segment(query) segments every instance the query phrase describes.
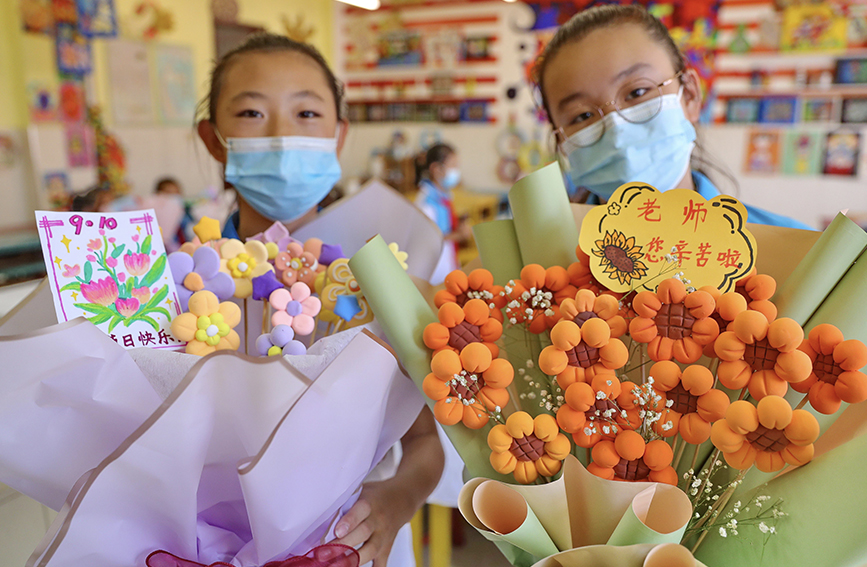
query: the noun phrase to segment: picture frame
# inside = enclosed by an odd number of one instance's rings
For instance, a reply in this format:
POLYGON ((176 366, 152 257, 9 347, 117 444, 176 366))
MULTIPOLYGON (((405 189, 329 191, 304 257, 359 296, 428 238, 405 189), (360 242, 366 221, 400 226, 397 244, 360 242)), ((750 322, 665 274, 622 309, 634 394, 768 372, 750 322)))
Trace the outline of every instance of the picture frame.
POLYGON ((838 84, 867 84, 867 58, 842 58, 836 60, 835 65, 834 78, 834 82, 838 84))
POLYGON ((797 117, 798 99, 794 96, 775 96, 771 97, 766 97, 761 100, 759 111, 759 123, 784 124, 790 124, 795 122, 797 117))
POLYGON ((835 120, 836 111, 835 99, 828 97, 819 97, 813 98, 811 97, 802 99, 801 116, 801 122, 830 122, 835 120))
POLYGON ((748 132, 747 147, 743 170, 745 173, 772 174, 779 172, 780 156, 780 133, 775 130, 755 129, 748 132))
POLYGON ((856 176, 860 155, 861 137, 859 132, 847 130, 840 130, 827 133, 823 159, 823 173, 827 175, 856 176))
POLYGON ((753 123, 758 122, 760 102, 760 98, 750 98, 738 97, 727 100, 726 117, 726 122, 733 123, 753 123))
POLYGON ((867 97, 850 97, 843 99, 842 104, 840 122, 845 123, 863 124, 867 123, 867 97))

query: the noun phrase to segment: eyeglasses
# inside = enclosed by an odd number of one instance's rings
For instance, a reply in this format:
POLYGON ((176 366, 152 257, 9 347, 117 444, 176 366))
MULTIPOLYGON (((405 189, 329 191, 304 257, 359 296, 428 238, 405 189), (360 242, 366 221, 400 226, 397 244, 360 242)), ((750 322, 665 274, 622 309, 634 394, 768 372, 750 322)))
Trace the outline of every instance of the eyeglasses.
POLYGON ((672 77, 658 84, 647 78, 641 78, 626 84, 618 91, 616 98, 600 106, 587 105, 573 107, 570 111, 571 119, 569 123, 557 129, 563 140, 574 146, 585 147, 595 144, 601 139, 605 131, 604 117, 606 108, 613 105, 617 114, 625 120, 632 123, 646 123, 661 112, 663 89, 684 74, 681 70, 672 77))

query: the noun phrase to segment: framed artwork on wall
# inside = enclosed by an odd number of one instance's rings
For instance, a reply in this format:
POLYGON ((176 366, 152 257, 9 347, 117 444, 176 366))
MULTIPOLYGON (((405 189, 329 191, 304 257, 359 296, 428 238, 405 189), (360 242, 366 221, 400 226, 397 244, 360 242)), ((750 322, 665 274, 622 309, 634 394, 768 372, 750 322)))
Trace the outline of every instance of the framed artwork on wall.
POLYGON ((859 97, 857 98, 846 98, 842 100, 841 122, 846 123, 855 123, 862 124, 867 123, 867 97, 859 97))
POLYGON ((791 96, 781 96, 779 97, 767 97, 762 99, 759 111, 759 122, 764 123, 791 123, 795 122, 797 114, 797 97, 791 96))
POLYGON ((758 122, 759 115, 760 99, 756 98, 733 98, 728 100, 727 104, 726 121, 732 123, 753 123, 758 122))

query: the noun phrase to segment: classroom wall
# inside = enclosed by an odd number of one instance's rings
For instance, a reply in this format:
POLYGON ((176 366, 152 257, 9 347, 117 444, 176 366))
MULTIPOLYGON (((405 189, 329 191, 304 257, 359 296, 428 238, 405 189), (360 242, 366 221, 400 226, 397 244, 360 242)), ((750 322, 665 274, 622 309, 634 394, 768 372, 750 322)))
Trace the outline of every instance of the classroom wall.
MULTIPOLYGON (((38 180, 42 172, 67 168, 61 123, 30 124, 27 103, 27 85, 37 82, 56 88, 58 84, 53 41, 48 36, 23 33, 17 0, 0 0, 0 133, 11 136, 16 146, 16 160, 12 168, 0 169, 0 232, 26 227, 32 224, 32 210, 43 205, 38 180)), ((128 180, 135 195, 150 194, 157 179, 169 175, 179 179, 187 195, 195 195, 210 187, 222 187, 219 169, 195 135, 192 115, 188 125, 151 124, 136 126, 116 125, 112 114, 107 52, 111 47, 112 40, 95 40, 93 44, 93 72, 86 81, 88 101, 102 106, 104 123, 112 134, 116 135, 126 151, 128 180)), ((164 0, 158 4, 172 13, 173 29, 158 36, 153 42, 191 47, 198 97, 206 94, 215 51, 210 0, 185 0, 178 2, 164 0)), ((293 24, 297 14, 303 14, 304 23, 315 30, 309 41, 317 46, 329 60, 333 59, 332 0, 239 0, 239 23, 261 26, 273 32, 285 33, 281 17, 285 15, 293 24)), ((68 168, 72 189, 82 191, 96 182, 95 168, 68 168)), ((115 0, 115 7, 122 27, 140 0, 115 0)))

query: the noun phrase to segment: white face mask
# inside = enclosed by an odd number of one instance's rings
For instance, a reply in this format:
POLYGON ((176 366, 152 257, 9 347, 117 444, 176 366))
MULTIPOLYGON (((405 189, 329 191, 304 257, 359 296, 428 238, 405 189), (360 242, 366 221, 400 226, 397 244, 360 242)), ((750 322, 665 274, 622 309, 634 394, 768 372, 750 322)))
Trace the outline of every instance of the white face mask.
POLYGON ((441 184, 444 189, 451 189, 458 185, 460 181, 461 177, 461 173, 459 169, 454 168, 447 169, 443 178, 441 184))
MULTIPOLYGON (((587 189, 601 198, 608 199, 619 186, 629 182, 642 182, 663 191, 673 189, 689 170, 690 158, 696 136, 695 129, 686 117, 680 101, 681 95, 680 91, 676 94, 662 95, 660 112, 646 123, 631 123, 615 112, 609 113, 599 122, 574 134, 558 146, 560 159, 574 187, 587 189), (605 128, 604 134, 596 143, 582 147, 582 141, 594 138, 598 133, 598 128, 605 128)), ((646 110, 643 105, 660 103, 651 101, 620 111, 628 115, 639 115, 646 110)))

